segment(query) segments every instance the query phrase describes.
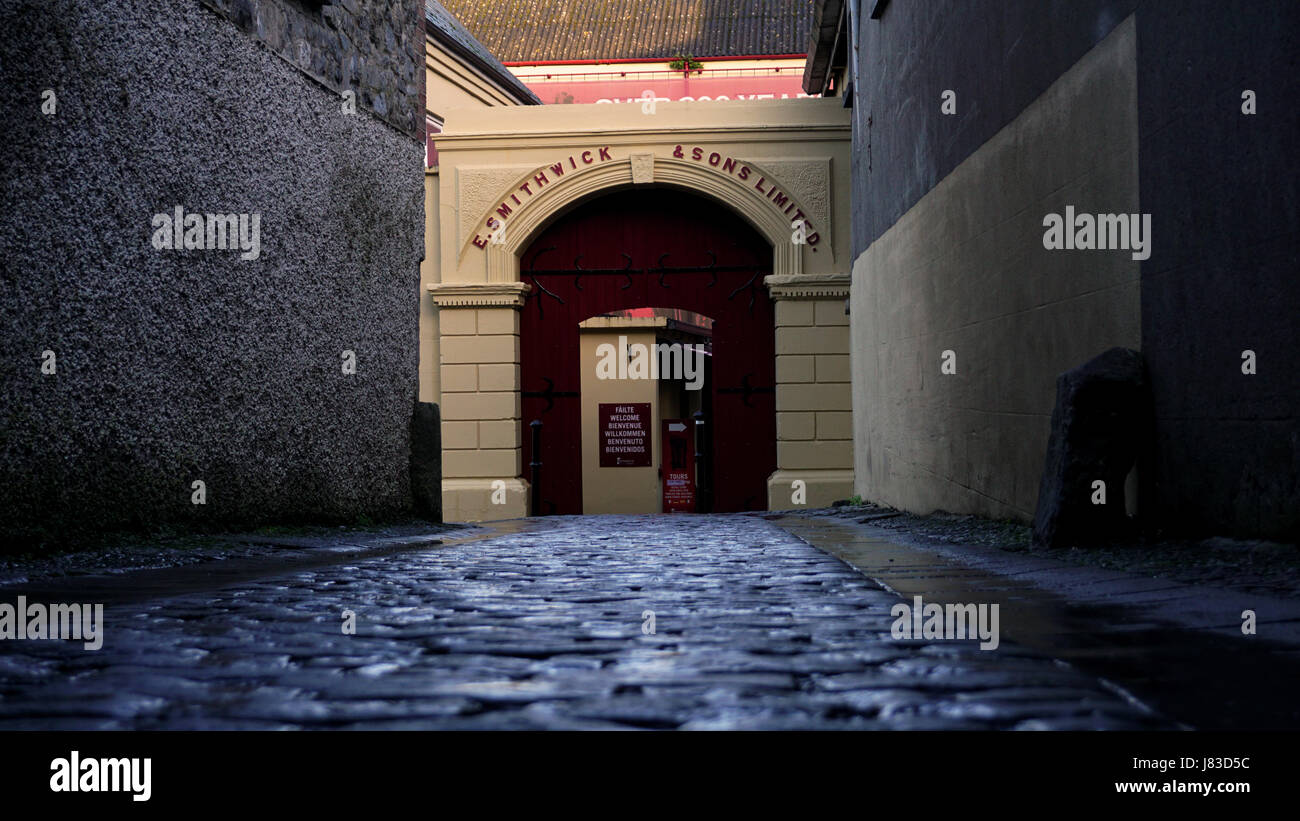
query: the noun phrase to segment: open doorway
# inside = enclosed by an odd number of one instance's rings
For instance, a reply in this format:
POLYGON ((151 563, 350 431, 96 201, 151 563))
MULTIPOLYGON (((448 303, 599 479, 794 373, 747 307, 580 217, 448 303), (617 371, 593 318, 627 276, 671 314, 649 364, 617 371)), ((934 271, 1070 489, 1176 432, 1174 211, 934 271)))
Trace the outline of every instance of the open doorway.
POLYGON ((685 309, 648 307, 608 312, 579 322, 581 370, 582 488, 584 513, 702 512, 707 509, 707 479, 712 468, 712 451, 704 439, 712 407, 711 390, 713 319, 685 309))
MULTIPOLYGON (((706 502, 713 511, 762 510, 766 505, 766 480, 776 468, 775 357, 775 311, 763 279, 772 269, 772 247, 744 218, 717 201, 690 191, 668 187, 624 189, 597 196, 568 211, 536 235, 520 256, 520 279, 531 287, 520 317, 520 346, 524 477, 534 484, 531 507, 535 515, 585 513, 584 455, 594 451, 597 421, 583 423, 583 378, 594 378, 595 358, 583 365, 580 324, 597 317, 627 321, 655 317, 676 322, 675 332, 686 334, 690 314, 707 319, 707 382, 698 399, 701 418, 706 502)), ((658 429, 651 431, 652 445, 657 448, 663 437, 658 429)), ((646 484, 656 485, 658 468, 651 468, 646 484)), ((696 412, 688 397, 684 409, 696 412)))

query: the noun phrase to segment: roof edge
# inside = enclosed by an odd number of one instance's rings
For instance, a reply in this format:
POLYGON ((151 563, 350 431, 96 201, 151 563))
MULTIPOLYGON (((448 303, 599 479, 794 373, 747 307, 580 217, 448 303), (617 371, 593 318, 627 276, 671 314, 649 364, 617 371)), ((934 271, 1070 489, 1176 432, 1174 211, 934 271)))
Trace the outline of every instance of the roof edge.
POLYGON ((803 78, 803 87, 806 94, 821 94, 824 90, 838 44, 844 20, 845 0, 816 0, 812 25, 808 47, 808 55, 803 78))
POLYGON ((439 6, 448 17, 464 29, 464 35, 470 38, 483 50, 483 54, 476 52, 444 29, 441 21, 431 13, 431 4, 426 1, 426 36, 474 67, 522 104, 527 105, 542 105, 541 99, 521 81, 502 63, 494 58, 489 60, 483 58, 484 53, 490 55, 485 46, 479 41, 444 7, 439 6))

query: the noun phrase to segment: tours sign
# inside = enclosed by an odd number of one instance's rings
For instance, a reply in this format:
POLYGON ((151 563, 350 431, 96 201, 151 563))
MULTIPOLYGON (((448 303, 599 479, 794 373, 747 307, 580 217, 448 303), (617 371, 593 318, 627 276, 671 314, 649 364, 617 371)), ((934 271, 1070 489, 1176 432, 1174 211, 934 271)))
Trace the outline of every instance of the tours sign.
POLYGON ((664 419, 661 426, 662 457, 661 472, 663 477, 662 496, 662 512, 695 512, 695 491, 694 446, 692 426, 685 419, 664 419))
POLYGON ((651 403, 598 403, 600 467, 647 467, 652 465, 650 431, 651 403))

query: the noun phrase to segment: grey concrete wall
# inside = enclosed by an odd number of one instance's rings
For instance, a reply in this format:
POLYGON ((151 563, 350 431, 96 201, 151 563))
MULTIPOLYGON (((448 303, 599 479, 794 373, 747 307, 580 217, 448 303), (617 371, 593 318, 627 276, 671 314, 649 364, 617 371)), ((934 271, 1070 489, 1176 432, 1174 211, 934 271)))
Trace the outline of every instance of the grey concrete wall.
POLYGON ((860 20, 859 71, 853 99, 854 135, 854 257, 861 253, 957 166, 1017 116, 1132 11, 1136 0, 931 0, 887 3, 876 20, 867 13, 875 3, 863 0, 860 20), (956 94, 956 115, 941 111, 942 94, 949 89, 956 94))
MULTIPOLYGON (((1300 539, 1300 370, 1291 364, 1300 343, 1300 194, 1293 168, 1300 113, 1295 55, 1300 52, 1300 5, 1286 0, 1010 0, 995 2, 888 3, 881 18, 860 21, 861 63, 854 101, 854 198, 855 300, 879 301, 875 327, 855 329, 858 440, 877 444, 857 459, 876 467, 872 478, 908 504, 1026 516, 1041 467, 1030 458, 1046 428, 1011 423, 1015 414, 1041 419, 1053 394, 1047 371, 1074 368, 1110 344, 1136 346, 1129 313, 1084 321, 1064 313, 1042 328, 1016 325, 1011 318, 1024 316, 1024 289, 1051 282, 1061 258, 1039 267, 1041 229, 1025 225, 1003 250, 968 251, 973 268, 1001 267, 966 303, 951 295, 969 276, 930 262, 940 251, 975 236, 962 227, 964 207, 991 224, 1020 225, 1035 194, 1006 199, 1006 191, 1049 191, 1022 176, 1093 160, 1102 167, 1113 158, 1098 135, 1096 97, 1088 88, 1047 114, 1058 122, 1016 138, 1019 162, 990 167, 991 153, 1011 128, 1021 128, 1046 89, 1076 70, 1081 57, 1125 20, 1136 20, 1137 202, 1152 221, 1152 254, 1140 263, 1141 341, 1153 392, 1155 419, 1142 461, 1141 513, 1148 528, 1169 533, 1300 539), (1035 353, 997 379, 1006 398, 964 405, 960 414, 927 383, 933 351, 907 337, 958 331, 969 334, 1013 326, 1035 353), (978 167, 988 167, 968 204, 945 204, 978 167), (880 266, 914 272, 891 293, 878 283, 880 266), (941 112, 943 90, 956 91, 957 114, 941 112), (1242 374, 1242 353, 1255 352, 1258 372, 1242 374), (1255 93, 1256 114, 1242 113, 1242 92, 1255 93), (925 370, 897 369, 910 356, 925 359, 925 370)), ((1051 317, 1053 299, 1085 309, 1098 295, 1046 289, 1037 303, 1051 317)), ((1075 281, 1106 280, 1105 266, 1075 281)), ((963 344, 1003 345, 983 337, 963 344)), ((1092 266, 1098 253, 1075 254, 1092 266)))
MULTIPOLYGON (((0 94, 6 113, 5 231, 0 232, 0 301, 6 312, 0 343, 0 531, 8 547, 66 541, 109 529, 167 524, 187 527, 382 516, 410 508, 410 419, 415 400, 419 264, 423 251, 422 143, 361 98, 355 114, 344 113, 340 96, 200 0, 6 0, 0 7, 0 94), (260 257, 244 261, 237 250, 155 250, 151 218, 179 205, 189 212, 260 214, 260 257), (206 483, 206 505, 191 504, 195 480, 206 483), (45 350, 56 353, 56 374, 41 373, 45 350), (45 88, 57 94, 54 114, 41 112, 45 88), (343 374, 344 350, 356 352, 356 374, 343 374)), ((386 43, 403 90, 389 112, 419 107, 417 50, 386 43)), ((411 0, 394 0, 366 7, 398 30, 419 30, 424 8, 411 0)), ((316 3, 279 3, 293 31, 313 25, 316 3)), ((250 3, 215 4, 248 11, 250 3)))
POLYGON ((856 488, 862 497, 917 511, 944 510, 1029 520, 1034 512, 1058 374, 1113 346, 1140 347, 1139 264, 1128 251, 1048 251, 1043 246, 1043 215, 1063 212, 1067 204, 1089 214, 1138 212, 1136 27, 1130 17, 935 185, 856 258, 853 270, 851 321, 856 488), (942 374, 943 352, 955 353, 956 374, 942 374))

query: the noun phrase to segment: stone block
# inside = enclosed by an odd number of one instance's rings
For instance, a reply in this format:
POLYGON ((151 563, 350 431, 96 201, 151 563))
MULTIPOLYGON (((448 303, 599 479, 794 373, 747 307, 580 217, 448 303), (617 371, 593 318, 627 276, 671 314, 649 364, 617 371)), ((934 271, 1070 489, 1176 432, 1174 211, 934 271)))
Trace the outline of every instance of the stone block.
POLYGON ((1149 387, 1141 354, 1130 349, 1114 348, 1058 377, 1056 405, 1052 415, 1051 431, 1033 527, 1033 541, 1036 546, 1066 546, 1102 542, 1131 532, 1125 509, 1125 478, 1137 460, 1139 443, 1149 429, 1150 408, 1149 387), (1104 482, 1104 503, 1096 503, 1098 482, 1104 482))

